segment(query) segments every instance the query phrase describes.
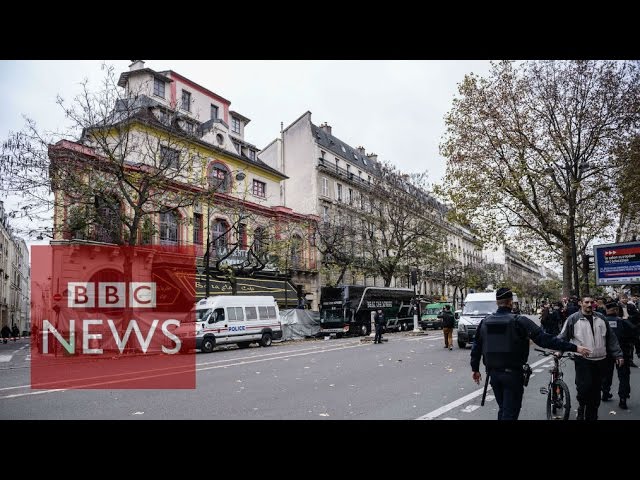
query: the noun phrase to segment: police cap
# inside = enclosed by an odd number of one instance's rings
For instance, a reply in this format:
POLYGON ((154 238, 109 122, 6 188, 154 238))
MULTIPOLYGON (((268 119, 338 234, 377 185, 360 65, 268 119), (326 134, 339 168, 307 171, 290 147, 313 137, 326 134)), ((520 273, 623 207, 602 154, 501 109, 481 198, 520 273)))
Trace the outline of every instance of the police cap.
POLYGON ((513 298, 513 295, 511 290, 512 289, 503 287, 503 288, 498 289, 496 293, 496 300, 500 300, 509 299, 513 298))

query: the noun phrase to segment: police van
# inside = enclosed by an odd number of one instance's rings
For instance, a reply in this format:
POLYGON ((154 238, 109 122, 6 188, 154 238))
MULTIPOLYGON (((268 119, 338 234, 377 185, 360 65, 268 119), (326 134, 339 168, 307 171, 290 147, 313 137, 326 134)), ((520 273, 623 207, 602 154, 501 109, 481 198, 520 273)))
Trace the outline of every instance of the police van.
MULTIPOLYGON (((486 316, 497 311, 496 295, 495 291, 486 292, 470 293, 465 297, 457 328, 457 341, 459 348, 465 348, 468 343, 473 343, 478 325, 486 316)), ((514 304, 519 301, 517 296, 514 292, 513 297, 514 304)))
POLYGON ((282 329, 278 306, 273 296, 213 296, 196 302, 195 315, 196 326, 195 331, 195 347, 205 353, 209 353, 219 344, 237 344, 239 348, 248 348, 252 342, 257 342, 264 347, 270 346, 273 340, 278 340, 282 338, 282 329))

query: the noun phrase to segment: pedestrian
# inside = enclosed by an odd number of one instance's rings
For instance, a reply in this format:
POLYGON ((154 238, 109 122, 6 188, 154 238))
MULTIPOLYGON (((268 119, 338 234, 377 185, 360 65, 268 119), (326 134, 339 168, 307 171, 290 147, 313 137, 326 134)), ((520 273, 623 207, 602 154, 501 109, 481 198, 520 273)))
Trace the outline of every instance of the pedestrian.
MULTIPOLYGON (((629 302, 627 305, 627 309, 628 319, 631 324, 640 332, 640 313, 634 302, 629 302)), ((640 358, 640 338, 636 337, 634 341, 635 349, 637 357, 640 358)), ((631 367, 638 368, 638 366, 632 361, 632 355, 630 360, 629 358, 629 366, 631 367)), ((626 364, 626 358, 625 361, 626 364)))
POLYGON ((577 391, 578 409, 576 420, 597 420, 599 407, 601 399, 602 378, 606 370, 606 358, 607 354, 612 356, 619 367, 625 362, 616 336, 601 314, 593 311, 594 299, 588 294, 581 297, 580 304, 580 310, 568 317, 558 338, 569 341, 575 345, 587 347, 591 352, 588 358, 575 358, 575 379, 577 391))
POLYGON ((382 309, 378 309, 377 313, 375 316, 375 332, 374 343, 382 343, 382 336, 383 330, 385 323, 385 318, 382 309))
POLYGON ((500 288, 496 293, 497 312, 483 319, 479 325, 471 352, 472 379, 479 385, 481 378, 479 367, 481 355, 485 365, 493 392, 499 407, 497 420, 517 420, 521 409, 524 386, 524 373, 529 353, 529 339, 541 347, 565 351, 571 351, 586 355, 591 352, 588 348, 575 345, 546 333, 528 317, 512 314, 513 302, 513 294, 509 288, 500 288))
MULTIPOLYGON (((638 338, 638 332, 636 328, 629 320, 621 318, 617 316, 617 304, 613 301, 606 304, 606 320, 616 336, 623 354, 624 363, 620 366, 616 366, 619 383, 618 393, 619 397, 619 407, 623 409, 628 409, 626 402, 630 395, 630 364, 633 354, 634 344, 638 338)), ((610 392, 615 361, 611 356, 607 356, 606 361, 606 368, 602 383, 602 401, 609 401, 613 396, 610 392)))
POLYGON ((19 328, 14 324, 12 327, 12 334, 13 338, 17 340, 20 336, 19 328))
POLYGON ((453 345, 453 330, 455 326, 455 319, 451 309, 450 305, 445 305, 442 314, 442 322, 445 348, 448 348, 451 352, 453 345))

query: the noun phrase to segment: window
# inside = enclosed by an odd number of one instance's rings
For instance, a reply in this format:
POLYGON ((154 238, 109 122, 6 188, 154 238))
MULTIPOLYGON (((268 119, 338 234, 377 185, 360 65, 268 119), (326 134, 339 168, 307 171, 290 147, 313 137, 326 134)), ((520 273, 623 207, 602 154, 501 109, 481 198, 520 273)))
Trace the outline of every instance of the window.
POLYGON ((268 318, 271 319, 276 319, 276 315, 275 308, 274 306, 268 306, 267 309, 268 318))
POLYGON ((190 112, 191 100, 191 93, 185 90, 182 90, 182 99, 181 108, 186 111, 190 112))
POLYGON ((266 196, 266 183, 254 179, 253 182, 253 188, 252 190, 254 195, 258 197, 265 198, 266 196))
POLYGON ((230 177, 228 169, 224 165, 220 163, 214 163, 210 170, 208 181, 209 179, 209 187, 214 189, 219 192, 227 192, 230 187, 230 177))
POLYGON ((232 123, 231 128, 232 126, 232 132, 239 134, 240 134, 240 122, 238 118, 232 117, 232 123))
POLYGON ((215 120, 218 119, 218 115, 219 107, 215 105, 211 104, 211 119, 215 120))
POLYGON ((170 168, 179 169, 179 151, 167 147, 161 146, 160 149, 160 168, 163 169, 170 168))
POLYGON ((321 151, 321 158, 323 158, 324 160, 326 152, 322 150, 321 151))
POLYGON ((347 164, 347 174, 350 174, 351 165, 347 164))
POLYGON ((337 158, 335 158, 336 169, 336 173, 338 173, 339 169, 339 159, 337 158))
POLYGON ((176 212, 172 211, 166 211, 161 213, 160 214, 160 243, 167 245, 177 244, 178 240, 178 220, 176 212))
POLYGON ((165 82, 157 78, 154 78, 154 95, 159 96, 157 97, 165 98, 165 82))
POLYGON ((255 161, 256 157, 256 153, 255 150, 249 150, 249 157, 250 159, 255 161))
POLYGON ((259 306, 258 309, 260 320, 275 319, 276 317, 275 307, 273 306, 259 306))
POLYGON ((325 206, 323 206, 323 220, 324 222, 328 222, 329 220, 329 207, 325 206))
POLYGON ((245 307, 245 310, 246 320, 250 321, 251 320, 257 320, 257 312, 256 307, 245 307))
POLYGON ((268 246, 268 239, 266 231, 263 227, 257 227, 254 231, 253 251, 257 254, 265 253, 268 246))
POLYGON ((228 320, 231 321, 244 321, 244 317, 243 308, 241 307, 227 307, 228 320))
POLYGON ((327 178, 323 177, 322 178, 322 195, 327 196, 329 196, 328 189, 328 182, 327 178))
POLYGON ((348 202, 351 206, 353 203, 353 191, 350 187, 348 190, 348 202))
POLYGON ((263 320, 268 319, 267 307, 265 306, 259 306, 258 309, 260 319, 263 320))
POLYGON ((365 166, 368 165, 366 158, 363 156, 362 159, 365 166))
POLYGON ((202 214, 195 213, 193 220, 193 243, 201 245, 203 242, 203 237, 202 232, 203 228, 203 218, 202 214))
POLYGON ((95 198, 96 218, 94 240, 107 243, 118 243, 121 229, 119 213, 120 211, 120 203, 114 198, 109 198, 97 196, 95 198))
POLYGON ((338 201, 342 202, 343 197, 342 194, 342 185, 338 183, 337 184, 337 190, 336 197, 338 201))
POLYGON ((223 220, 219 219, 215 221, 213 232, 213 242, 215 250, 218 256, 222 256, 226 254, 227 250, 227 240, 226 235, 229 228, 227 222, 223 220))
POLYGON ((291 253, 290 262, 292 267, 297 268, 301 267, 302 261, 302 240, 300 236, 296 234, 294 234, 291 241, 291 253))
POLYGON ((238 153, 241 153, 241 148, 240 143, 236 141, 232 141, 234 147, 238 153))
POLYGON ((246 224, 239 223, 238 228, 238 240, 239 246, 241 250, 246 250, 247 248, 247 228, 246 224))

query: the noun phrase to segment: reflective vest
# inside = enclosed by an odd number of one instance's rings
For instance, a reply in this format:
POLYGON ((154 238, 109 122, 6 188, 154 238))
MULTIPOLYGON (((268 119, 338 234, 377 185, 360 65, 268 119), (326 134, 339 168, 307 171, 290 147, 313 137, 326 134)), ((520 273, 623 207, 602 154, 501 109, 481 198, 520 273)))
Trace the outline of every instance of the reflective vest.
POLYGON ((492 314, 484 319, 481 326, 480 333, 482 344, 482 348, 483 360, 488 369, 497 368, 511 368, 520 369, 527 361, 529 349, 528 336, 523 337, 516 327, 516 315, 510 314, 492 314))

